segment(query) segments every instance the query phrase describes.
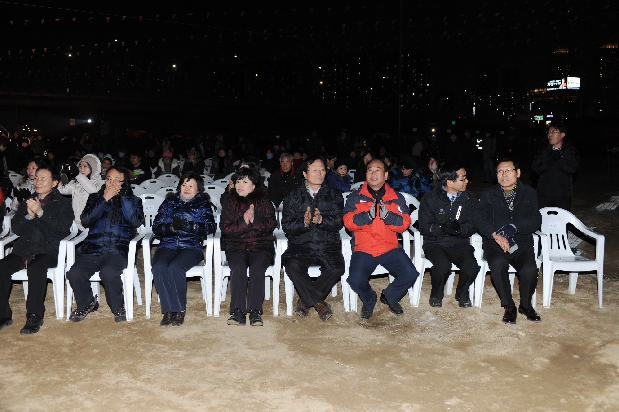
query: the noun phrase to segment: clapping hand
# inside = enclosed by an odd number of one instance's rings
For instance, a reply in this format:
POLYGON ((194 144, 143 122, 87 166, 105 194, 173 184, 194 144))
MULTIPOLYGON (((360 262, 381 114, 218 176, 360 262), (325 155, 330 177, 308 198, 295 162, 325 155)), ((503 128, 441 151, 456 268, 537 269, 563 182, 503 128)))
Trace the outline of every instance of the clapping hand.
POLYGON ((316 208, 315 211, 312 221, 314 224, 318 225, 322 223, 322 216, 318 208, 316 208))
POLYGON ((381 199, 379 209, 380 207, 380 212, 379 210, 381 220, 385 220, 389 214, 390 213, 383 201, 381 199))
POLYGON ((30 217, 33 218, 37 215, 43 212, 40 202, 37 198, 31 198, 26 201, 27 206, 27 210, 30 217))
POLYGON ((306 211, 304 215, 304 224, 306 227, 309 226, 312 220, 312 217, 310 207, 308 206, 306 211))
POLYGON ((244 214, 244 220, 246 224, 248 224, 253 223, 254 219, 254 206, 255 205, 251 204, 248 209, 244 214))
POLYGON ((371 206, 371 207, 368 212, 368 214, 371 220, 374 220, 376 217, 376 200, 374 200, 374 201, 371 206))

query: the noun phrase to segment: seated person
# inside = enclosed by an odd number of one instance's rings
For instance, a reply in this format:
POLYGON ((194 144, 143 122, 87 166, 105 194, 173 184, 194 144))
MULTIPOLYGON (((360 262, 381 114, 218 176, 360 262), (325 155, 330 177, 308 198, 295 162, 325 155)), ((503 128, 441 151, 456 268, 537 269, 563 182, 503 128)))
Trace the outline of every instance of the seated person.
POLYGON ((433 188, 432 183, 420 169, 414 172, 414 164, 410 159, 405 158, 399 171, 395 171, 389 181, 390 186, 397 191, 409 194, 420 200, 423 196, 433 188))
POLYGON ((34 179, 34 187, 35 193, 21 202, 12 220, 12 229, 19 237, 14 243, 12 252, 0 261, 0 329, 12 324, 12 313, 9 302, 12 283, 11 276, 23 268, 27 270, 29 292, 26 302, 27 321, 20 334, 30 334, 37 333, 42 325, 45 311, 44 301, 47 288, 47 268, 57 267, 57 261, 60 241, 69 235, 73 217, 70 200, 61 195, 56 188, 60 179, 59 173, 48 164, 37 168, 34 179))
POLYGON ((347 173, 347 164, 343 161, 339 161, 334 155, 331 159, 327 158, 328 172, 327 171, 326 183, 330 186, 334 187, 338 189, 342 192, 350 192, 350 188, 352 179, 347 173), (341 168, 344 174, 341 174, 337 168, 341 168))
POLYGON ((125 168, 113 166, 108 169, 104 186, 96 193, 90 194, 80 218, 82 223, 89 228, 88 234, 79 249, 79 254, 74 264, 67 273, 67 278, 75 294, 77 308, 71 314, 69 320, 73 322, 79 322, 85 319, 88 314, 97 310, 99 306, 97 296, 93 296, 90 283, 90 279, 94 273, 98 272, 105 290, 106 302, 114 316, 115 322, 126 322, 126 314, 123 293, 122 271, 127 268, 129 244, 139 226, 145 223, 141 199, 133 195, 130 182, 130 172, 125 168))
MULTIPOLYGON (((154 173, 154 177, 158 177, 164 174, 171 174, 180 177, 180 165, 179 160, 173 159, 173 155, 171 151, 168 150, 163 152, 162 158, 158 161, 158 165, 154 173)), ((195 174, 201 175, 201 173, 197 173, 195 174)))

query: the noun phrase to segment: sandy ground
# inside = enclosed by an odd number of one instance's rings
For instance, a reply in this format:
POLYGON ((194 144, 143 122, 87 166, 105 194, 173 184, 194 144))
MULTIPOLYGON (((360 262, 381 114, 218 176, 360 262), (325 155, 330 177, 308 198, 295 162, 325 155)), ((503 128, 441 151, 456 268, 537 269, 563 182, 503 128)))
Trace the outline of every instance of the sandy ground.
MULTIPOLYGON (((146 319, 144 306, 135 306, 135 321, 116 325, 106 304, 79 325, 54 318, 50 283, 47 302, 48 315, 39 334, 22 337, 18 332, 25 322, 25 305, 21 285, 16 283, 11 297, 15 324, 0 331, 0 411, 44 410, 49 411, 98 410, 128 411, 207 410, 387 410, 420 411, 426 409, 464 411, 613 411, 619 409, 619 331, 615 324, 619 318, 618 217, 617 211, 595 212, 595 205, 618 193, 619 183, 604 177, 593 187, 581 178, 573 210, 588 225, 607 236, 603 309, 598 308, 595 276, 580 275, 575 296, 567 293, 567 275, 556 275, 551 308, 542 308, 540 280, 537 303, 542 322, 536 325, 519 316, 517 325, 504 325, 498 297, 487 275, 482 308, 460 309, 453 298, 445 297, 443 308, 431 308, 427 302, 430 284, 428 273, 423 283, 421 306, 411 309, 406 300, 404 316, 395 317, 379 302, 371 322, 360 321, 358 313, 345 313, 340 295, 328 298, 336 314, 324 324, 313 311, 308 318, 286 317, 283 284, 278 317, 272 317, 272 302, 265 302, 264 327, 236 327, 226 325, 229 301, 223 302, 221 318, 207 318, 198 280, 188 282, 188 314, 182 328, 162 328, 155 294, 152 319, 146 319)), ((387 278, 378 278, 371 283, 378 292, 387 285, 387 278)), ((578 245, 585 255, 594 252, 591 244, 578 245)), ((478 192, 488 185, 475 182, 471 188, 478 192)))

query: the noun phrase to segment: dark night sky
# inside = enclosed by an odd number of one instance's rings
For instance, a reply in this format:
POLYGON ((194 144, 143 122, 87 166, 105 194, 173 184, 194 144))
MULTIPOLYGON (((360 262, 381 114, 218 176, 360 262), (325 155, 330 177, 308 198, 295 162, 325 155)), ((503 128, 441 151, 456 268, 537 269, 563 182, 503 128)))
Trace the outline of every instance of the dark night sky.
MULTIPOLYGON (((49 1, 33 0, 26 2, 0 0, 0 57, 23 50, 27 53, 34 48, 40 54, 43 47, 61 52, 83 44, 88 49, 119 39, 131 44, 149 44, 174 58, 175 54, 208 53, 215 55, 237 53, 257 66, 271 64, 275 61, 303 57, 310 63, 329 56, 354 56, 374 50, 390 50, 397 57, 399 33, 399 2, 390 1, 378 6, 373 2, 338 2, 330 7, 304 4, 299 6, 293 2, 239 5, 222 2, 117 2, 49 1)), ((403 3, 403 46, 405 50, 415 48, 430 55, 437 89, 469 88, 473 86, 475 69, 479 64, 494 65, 502 74, 515 72, 526 86, 545 84, 546 59, 550 52, 562 46, 577 52, 586 62, 599 46, 610 41, 618 42, 617 20, 619 9, 619 1, 463 1, 456 5, 451 1, 408 1, 403 3)))

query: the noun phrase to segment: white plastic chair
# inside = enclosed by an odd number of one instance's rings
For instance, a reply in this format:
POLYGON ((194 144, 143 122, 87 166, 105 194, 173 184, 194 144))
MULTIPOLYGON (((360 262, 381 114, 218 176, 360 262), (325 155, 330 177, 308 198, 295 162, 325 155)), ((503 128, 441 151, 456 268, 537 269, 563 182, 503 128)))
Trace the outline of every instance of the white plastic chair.
POLYGON ((241 161, 239 160, 235 160, 237 161, 234 161, 232 165, 236 168, 236 166, 240 164, 241 161))
POLYGON ((146 191, 142 186, 135 184, 131 184, 131 187, 134 195, 139 197, 141 195, 146 193, 146 191))
POLYGON ((13 185, 13 186, 17 187, 19 183, 23 176, 15 172, 9 172, 9 178, 13 185))
MULTIPOLYGON (((221 249, 221 232, 218 231, 215 235, 214 242, 214 250, 213 254, 215 279, 214 282, 214 297, 213 316, 219 317, 221 306, 221 302, 225 300, 227 291, 227 285, 231 272, 225 253, 221 249)), ((268 283, 270 277, 272 281, 273 316, 278 316, 279 308, 279 291, 282 247, 279 238, 275 245, 275 257, 273 266, 269 266, 265 272, 265 299, 269 301, 271 288, 268 283)))
MULTIPOLYGON (((47 278, 52 281, 54 300, 57 319, 62 319, 63 315, 64 299, 64 279, 66 260, 67 242, 77 235, 78 229, 75 222, 73 222, 70 229, 70 233, 60 242, 58 254, 57 267, 47 269, 47 278)), ((11 276, 12 281, 22 281, 25 299, 27 299, 28 291, 28 278, 26 269, 22 269, 11 276)), ((0 242, 0 258, 4 258, 7 251, 6 246, 18 238, 18 235, 13 234, 4 238, 0 242)))
POLYGON ((178 185, 179 181, 179 177, 175 175, 171 174, 164 174, 159 176, 156 180, 158 180, 166 184, 164 185, 166 186, 175 187, 178 185))
POLYGON ((154 194, 144 194, 139 196, 142 200, 142 207, 145 219, 145 230, 150 230, 154 221, 156 215, 157 215, 159 208, 165 198, 154 194))
MULTIPOLYGON (((414 237, 414 255, 413 262, 419 273, 419 277, 411 289, 409 289, 409 295, 411 306, 418 307, 420 301, 422 284, 426 269, 429 269, 433 266, 431 262, 425 258, 425 254, 423 250, 423 237, 419 231, 412 224, 418 220, 418 208, 411 215, 412 222, 410 227, 414 237)), ((474 255, 480 266, 481 250, 481 237, 477 234, 473 234, 470 239, 471 245, 475 248, 474 255)), ((451 273, 446 282, 446 295, 451 295, 455 276, 455 272, 460 270, 456 265, 452 264, 451 273)), ((469 286, 469 295, 472 303, 474 300, 474 283, 469 286)))
POLYGON ((176 186, 169 186, 171 187, 167 187, 157 190, 155 193, 155 195, 160 196, 164 198, 170 193, 176 193, 176 186))
POLYGON ((202 174, 204 175, 201 175, 204 181, 205 186, 206 185, 214 183, 212 177, 206 174, 202 174))
POLYGON ((220 180, 225 180, 229 182, 234 174, 235 173, 231 173, 227 175, 222 179, 220 180))
POLYGON ((162 188, 167 187, 168 185, 161 181, 156 179, 151 179, 145 181, 141 183, 142 188, 144 188, 145 192, 149 194, 153 194, 158 190, 162 188))
MULTIPOLYGON (((213 264, 214 237, 211 235, 204 240, 203 245, 205 248, 205 258, 197 265, 189 269, 186 273, 187 278, 199 277, 202 291, 202 296, 206 304, 206 310, 207 316, 213 316, 213 310, 212 304, 213 264)), ((145 294, 146 318, 150 318, 153 280, 151 258, 151 246, 160 242, 154 237, 152 232, 149 229, 144 235, 142 240, 145 283, 145 294)))
MULTIPOLYGON (((144 235, 144 228, 140 227, 136 232, 137 234, 130 242, 129 246, 127 267, 123 271, 121 275, 125 305, 126 317, 128 321, 133 320, 133 294, 135 288, 136 297, 138 305, 142 305, 141 288, 136 265, 136 249, 137 243, 144 235)), ((66 278, 66 274, 75 262, 76 258, 76 245, 83 241, 89 233, 87 229, 78 236, 67 243, 67 264, 64 273, 66 278)), ((66 280, 67 293, 66 308, 66 319, 69 320, 73 301, 73 292, 68 280, 66 280)), ((91 277, 90 280, 94 295, 100 300, 100 280, 99 272, 95 272, 91 277)))
POLYGON ((211 202, 216 206, 216 210, 213 210, 214 214, 221 214, 221 206, 220 199, 221 195, 225 192, 225 188, 217 185, 213 185, 209 184, 210 185, 205 185, 205 192, 209 194, 211 202))
MULTIPOLYGON (((476 246, 476 250, 482 250, 478 257, 478 262, 481 268, 474 284, 475 293, 474 306, 481 308, 486 275, 489 270, 488 263, 483 257, 483 253, 482 243, 476 246)), ((534 243, 533 247, 537 269, 539 270, 542 262, 542 257, 539 251, 539 238, 538 234, 534 234, 533 237, 534 243)), ((510 264, 508 271, 512 292, 513 292, 516 270, 510 264)), ((531 303, 533 308, 536 308, 536 301, 537 295, 535 290, 531 303)), ((474 239, 479 242, 483 241, 481 237, 474 239)))
POLYGON ((228 187, 230 180, 231 179, 217 179, 219 180, 215 180, 212 184, 213 185, 219 186, 225 189, 226 188, 228 187))
POLYGON ((349 171, 348 169, 348 173, 352 178, 354 182, 355 173, 356 175, 356 170, 354 169, 350 169, 349 171))
POLYGON ((402 192, 398 192, 405 198, 406 205, 407 204, 409 207, 411 204, 414 205, 415 209, 418 209, 420 205, 420 204, 419 200, 410 194, 402 192))
POLYGON ((358 182, 351 185, 351 187, 350 191, 356 190, 361 188, 365 182, 366 181, 360 181, 362 182, 358 182))
POLYGON ((539 210, 542 216, 541 237, 543 269, 543 307, 550 307, 551 297, 555 271, 569 271, 569 278, 568 293, 575 294, 578 272, 597 271, 597 279, 599 307, 602 308, 604 252, 605 236, 592 231, 571 213, 563 209, 547 207, 539 210), (596 246, 595 259, 591 260, 584 257, 574 255, 569 245, 567 229, 569 223, 578 231, 590 238, 595 240, 596 246))

